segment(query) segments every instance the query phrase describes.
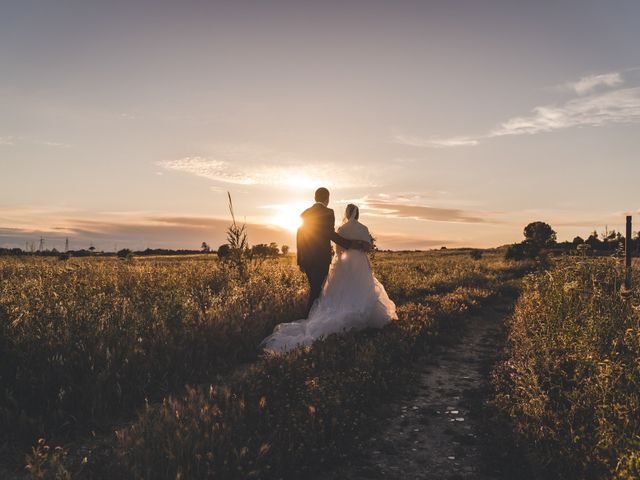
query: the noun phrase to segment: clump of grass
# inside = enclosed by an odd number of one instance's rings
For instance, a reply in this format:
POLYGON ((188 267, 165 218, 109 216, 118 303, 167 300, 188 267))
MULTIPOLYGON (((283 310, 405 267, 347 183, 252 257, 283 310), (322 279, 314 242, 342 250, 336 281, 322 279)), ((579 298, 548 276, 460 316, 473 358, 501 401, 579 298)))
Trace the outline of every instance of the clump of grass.
POLYGON ((508 357, 495 372, 497 402, 511 417, 516 427, 536 444, 543 458, 556 470, 572 478, 640 478, 639 450, 640 442, 640 313, 640 292, 637 288, 628 295, 620 295, 625 272, 614 259, 562 260, 554 270, 529 277, 510 324, 508 357))
POLYGON ((239 225, 236 221, 232 200, 230 193, 228 191, 228 198, 229 202, 228 206, 232 219, 232 223, 227 229, 227 238, 229 249, 228 253, 226 257, 231 264, 237 269, 241 277, 245 278, 251 254, 248 242, 248 236, 245 224, 239 225))

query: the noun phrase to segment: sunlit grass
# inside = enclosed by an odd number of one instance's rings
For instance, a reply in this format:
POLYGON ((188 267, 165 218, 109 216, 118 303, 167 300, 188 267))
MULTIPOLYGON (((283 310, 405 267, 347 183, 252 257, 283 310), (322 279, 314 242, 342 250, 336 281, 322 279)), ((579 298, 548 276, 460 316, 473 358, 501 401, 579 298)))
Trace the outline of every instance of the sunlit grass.
POLYGON ((528 278, 510 325, 508 358, 495 373, 499 405, 510 414, 516 427, 536 444, 544 459, 569 478, 618 479, 640 479, 640 301, 639 274, 635 272, 635 288, 628 293, 621 290, 624 280, 624 268, 618 259, 561 260, 554 270, 528 278))
MULTIPOLYGON (((34 444, 39 436, 58 442, 86 436, 91 430, 106 431, 149 403, 138 420, 129 428, 121 428, 109 466, 91 468, 121 469, 122 475, 150 478, 199 478, 214 474, 228 478, 244 478, 250 474, 263 478, 283 476, 304 467, 304 460, 313 457, 317 465, 327 462, 349 447, 354 435, 366 428, 372 399, 382 400, 411 375, 410 361, 425 351, 441 329, 455 329, 466 312, 504 291, 530 266, 508 262, 496 255, 487 255, 481 260, 472 260, 467 252, 451 253, 374 254, 373 267, 398 307, 399 320, 380 331, 335 336, 287 356, 260 358, 259 342, 272 331, 275 324, 301 318, 308 288, 291 255, 249 266, 245 275, 209 256, 135 258, 129 261, 110 258, 72 259, 66 262, 37 258, 0 258, 0 347, 2 351, 0 405, 0 436, 16 445, 34 444), (242 376, 228 377, 239 364, 252 365, 242 376)), ((93 463, 75 465, 73 451, 68 461, 39 444, 29 462, 36 469, 66 468, 85 472, 93 463)), ((99 477, 106 472, 95 470, 93 474, 99 477)))

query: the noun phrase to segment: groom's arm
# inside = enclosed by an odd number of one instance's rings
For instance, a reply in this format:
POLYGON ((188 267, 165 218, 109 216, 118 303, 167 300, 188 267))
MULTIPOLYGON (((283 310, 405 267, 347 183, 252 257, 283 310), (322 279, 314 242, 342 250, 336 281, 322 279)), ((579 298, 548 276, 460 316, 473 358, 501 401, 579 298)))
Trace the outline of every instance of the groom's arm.
POLYGON ((364 251, 368 251, 371 249, 371 245, 367 242, 362 241, 358 240, 350 240, 343 237, 335 232, 335 216, 333 210, 330 209, 329 215, 327 215, 327 222, 326 227, 329 235, 329 239, 344 249, 356 249, 364 251))

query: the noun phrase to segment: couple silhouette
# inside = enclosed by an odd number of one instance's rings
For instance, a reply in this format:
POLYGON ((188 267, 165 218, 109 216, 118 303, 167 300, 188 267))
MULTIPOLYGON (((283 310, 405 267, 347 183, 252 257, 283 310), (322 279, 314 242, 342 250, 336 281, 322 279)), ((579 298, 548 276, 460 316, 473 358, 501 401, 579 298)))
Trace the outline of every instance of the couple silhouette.
POLYGON ((310 345, 315 339, 350 330, 360 330, 371 327, 378 328, 397 318, 395 304, 389 299, 383 286, 374 276, 366 252, 372 248, 372 238, 367 227, 359 221, 359 208, 353 204, 347 205, 342 225, 335 231, 335 212, 328 207, 330 194, 326 188, 318 188, 315 193, 315 203, 301 214, 302 224, 297 233, 297 264, 308 280, 310 288, 306 319, 277 325, 272 334, 262 341, 262 347, 269 352, 283 352, 301 345, 310 345), (331 242, 335 242, 337 256, 333 256, 331 242))

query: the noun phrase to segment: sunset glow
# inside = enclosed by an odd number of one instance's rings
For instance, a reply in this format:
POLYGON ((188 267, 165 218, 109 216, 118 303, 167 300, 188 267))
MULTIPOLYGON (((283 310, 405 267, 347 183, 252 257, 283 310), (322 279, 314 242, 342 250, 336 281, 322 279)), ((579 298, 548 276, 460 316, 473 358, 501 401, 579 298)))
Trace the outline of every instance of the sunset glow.
POLYGON ((275 214, 269 218, 269 223, 276 226, 283 228, 290 232, 296 232, 302 223, 300 215, 304 209, 310 205, 303 203, 291 203, 293 204, 269 205, 264 207, 264 208, 275 211, 275 214))

